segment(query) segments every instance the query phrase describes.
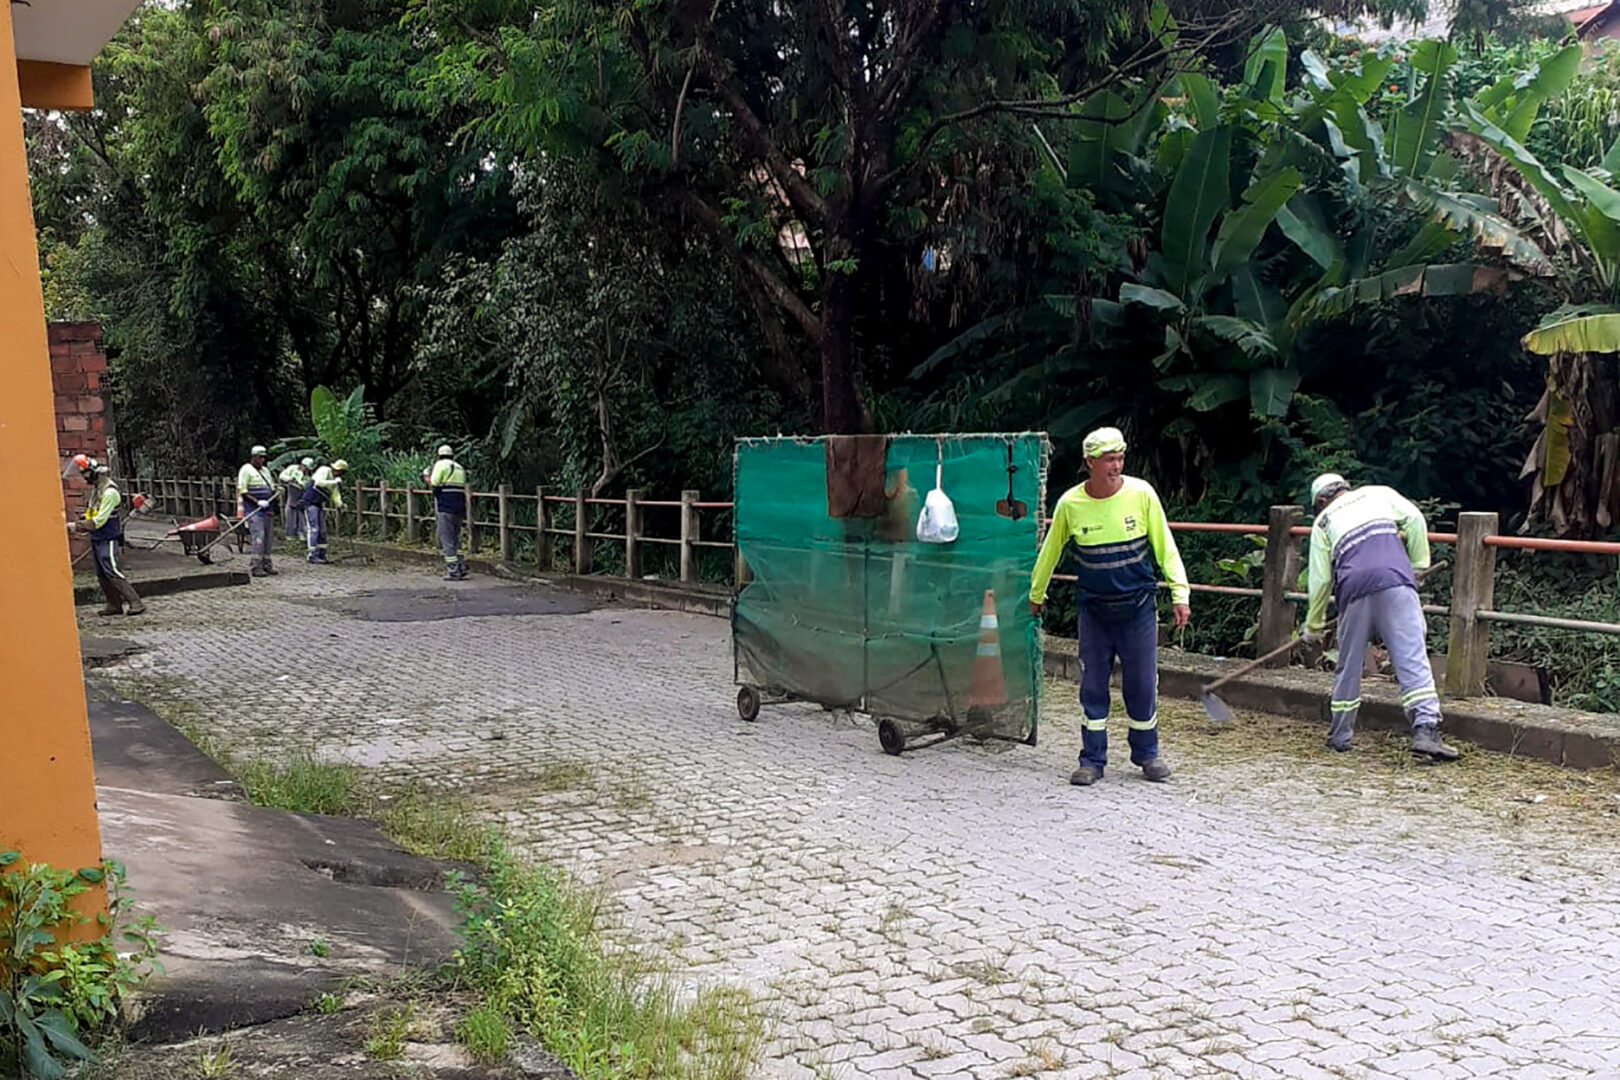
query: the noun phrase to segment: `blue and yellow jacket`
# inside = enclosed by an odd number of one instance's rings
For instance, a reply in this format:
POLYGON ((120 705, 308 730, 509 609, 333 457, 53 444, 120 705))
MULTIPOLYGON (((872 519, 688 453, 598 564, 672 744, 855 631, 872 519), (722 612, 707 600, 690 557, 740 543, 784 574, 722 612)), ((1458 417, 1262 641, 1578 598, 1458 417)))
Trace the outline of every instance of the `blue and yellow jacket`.
POLYGON ((1059 499, 1032 576, 1030 600, 1037 604, 1044 604, 1050 579, 1066 546, 1073 543, 1077 557, 1077 600, 1118 600, 1156 589, 1156 568, 1169 583, 1173 604, 1188 604, 1190 593, 1186 572, 1158 496, 1147 482, 1127 475, 1120 490, 1106 499, 1093 499, 1081 484, 1070 489, 1059 499))

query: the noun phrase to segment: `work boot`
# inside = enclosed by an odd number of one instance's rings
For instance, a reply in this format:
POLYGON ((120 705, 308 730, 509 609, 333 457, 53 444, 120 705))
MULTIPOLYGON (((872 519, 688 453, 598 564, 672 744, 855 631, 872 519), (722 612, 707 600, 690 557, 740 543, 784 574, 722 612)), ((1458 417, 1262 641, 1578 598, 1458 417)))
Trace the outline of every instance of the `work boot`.
POLYGON ((1417 725, 1413 730, 1413 739, 1411 749, 1412 756, 1427 758, 1434 762, 1453 761, 1460 757, 1460 752, 1440 739, 1438 726, 1434 724, 1417 725))
POLYGON ((1350 750, 1353 736, 1356 712, 1330 713, 1330 726, 1326 742, 1331 749, 1341 752, 1350 750))
POLYGON ((1072 773, 1069 782, 1075 786, 1090 786, 1098 782, 1103 776, 1103 769, 1093 766, 1082 764, 1072 773))
POLYGON ((1171 768, 1160 757, 1155 757, 1143 763, 1141 767, 1144 778, 1153 782, 1164 782, 1171 774, 1171 768))
POLYGON ((273 566, 272 562, 267 558, 263 567, 263 571, 266 576, 274 576, 280 574, 273 566))
POLYGON ((132 582, 127 579, 121 579, 115 582, 116 590, 127 604, 127 615, 132 616, 140 615, 145 612, 146 608, 134 587, 132 582))
POLYGON ((99 583, 106 599, 105 605, 97 613, 102 616, 112 616, 124 614, 120 594, 114 585, 112 580, 107 578, 100 578, 99 583))
POLYGON ((262 577, 266 576, 266 572, 262 566, 254 565, 250 567, 250 576, 255 577, 262 577))

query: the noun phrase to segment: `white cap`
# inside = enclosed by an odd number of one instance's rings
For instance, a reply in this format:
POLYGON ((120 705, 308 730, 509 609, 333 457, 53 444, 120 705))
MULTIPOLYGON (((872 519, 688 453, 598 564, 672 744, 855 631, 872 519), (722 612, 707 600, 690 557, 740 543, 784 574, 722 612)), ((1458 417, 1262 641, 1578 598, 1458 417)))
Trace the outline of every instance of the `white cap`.
POLYGON ((311 457, 304 457, 300 463, 303 468, 309 469, 315 467, 315 459, 311 457))
POLYGON ((451 457, 453 453, 452 447, 448 444, 441 444, 437 450, 437 456, 442 457, 451 457))
POLYGON ((267 456, 267 450, 265 446, 261 445, 254 445, 250 451, 250 457, 255 456, 267 456))
POLYGON ((1326 494, 1339 488, 1344 488, 1349 486, 1346 480, 1337 473, 1326 473, 1317 477, 1312 483, 1310 491, 1313 504, 1326 494))

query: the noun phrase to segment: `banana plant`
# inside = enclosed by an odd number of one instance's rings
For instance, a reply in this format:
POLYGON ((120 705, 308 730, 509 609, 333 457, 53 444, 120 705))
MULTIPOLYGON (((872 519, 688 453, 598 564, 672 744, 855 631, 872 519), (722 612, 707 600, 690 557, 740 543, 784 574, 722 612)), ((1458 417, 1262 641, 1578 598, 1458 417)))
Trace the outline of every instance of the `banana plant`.
POLYGON ((1563 283, 1569 301, 1522 338, 1526 351, 1549 358, 1546 390, 1528 419, 1541 427, 1520 473, 1531 482, 1531 515, 1548 520, 1560 533, 1588 534, 1613 528, 1620 515, 1620 393, 1611 356, 1620 352, 1620 191, 1610 184, 1620 165, 1620 140, 1613 146, 1597 169, 1583 170, 1566 165, 1555 171, 1544 166, 1514 135, 1527 129, 1516 112, 1488 114, 1476 101, 1463 106, 1457 144, 1477 173, 1487 178, 1541 236, 1548 254, 1567 267, 1563 283))

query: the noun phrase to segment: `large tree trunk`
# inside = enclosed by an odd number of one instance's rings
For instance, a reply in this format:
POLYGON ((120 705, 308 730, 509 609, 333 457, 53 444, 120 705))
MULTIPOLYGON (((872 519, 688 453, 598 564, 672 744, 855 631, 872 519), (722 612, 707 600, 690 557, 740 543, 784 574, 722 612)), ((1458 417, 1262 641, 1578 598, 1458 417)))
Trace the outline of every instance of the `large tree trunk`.
POLYGON ((822 385, 822 426, 825 434, 848 434, 863 432, 867 425, 855 378, 854 329, 858 296, 854 275, 827 271, 828 276, 822 291, 822 316, 823 332, 819 344, 822 385))

